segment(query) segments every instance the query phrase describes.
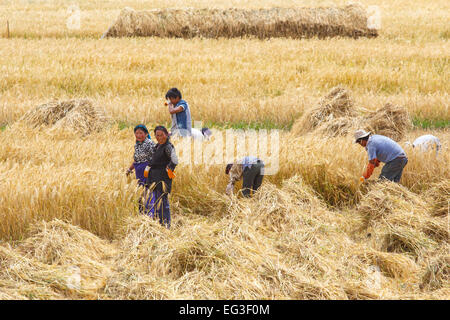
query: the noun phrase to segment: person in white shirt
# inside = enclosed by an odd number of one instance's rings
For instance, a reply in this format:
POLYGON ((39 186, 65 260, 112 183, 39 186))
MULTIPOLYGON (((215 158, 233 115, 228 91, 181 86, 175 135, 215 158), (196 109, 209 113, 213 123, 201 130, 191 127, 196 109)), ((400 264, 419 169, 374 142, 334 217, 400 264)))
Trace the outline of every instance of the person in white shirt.
POLYGON ((194 128, 192 128, 191 131, 191 135, 194 139, 201 140, 208 140, 212 134, 210 130, 207 128, 202 128, 201 130, 194 128))
POLYGON ((412 145, 412 147, 423 152, 426 152, 431 149, 436 149, 436 156, 438 155, 441 148, 442 147, 440 141, 436 136, 429 134, 425 135, 423 135, 417 138, 412 144, 409 142, 405 143, 408 145, 412 145))

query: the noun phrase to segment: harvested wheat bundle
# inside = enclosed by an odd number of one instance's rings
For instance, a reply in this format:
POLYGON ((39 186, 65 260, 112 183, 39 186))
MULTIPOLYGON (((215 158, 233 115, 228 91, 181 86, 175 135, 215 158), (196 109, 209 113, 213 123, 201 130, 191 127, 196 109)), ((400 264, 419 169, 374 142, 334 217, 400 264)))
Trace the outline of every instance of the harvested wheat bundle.
POLYGON ((358 116, 354 108, 354 104, 350 96, 350 92, 342 86, 337 86, 332 89, 325 97, 323 97, 317 106, 305 111, 301 118, 296 121, 293 126, 291 132, 296 135, 300 135, 312 131, 324 123, 328 123, 331 121, 335 121, 344 123, 344 127, 349 126, 347 125, 353 121, 348 119, 358 116))
POLYGON ((408 212, 416 214, 425 215, 427 214, 427 203, 416 194, 415 194, 399 184, 388 181, 381 181, 372 184, 367 191, 367 195, 361 196, 362 200, 357 206, 356 209, 361 216, 365 217, 367 224, 382 219, 399 212, 408 212))
MULTIPOLYGON (((161 277, 157 277, 152 274, 150 274, 125 267, 120 269, 120 272, 118 272, 108 279, 104 292, 107 298, 125 300, 123 299, 138 300, 151 300, 176 299, 182 299, 176 290, 172 289, 173 282, 161 277)), ((176 287, 180 287, 180 281, 177 280, 176 287)))
POLYGON ((31 257, 25 256, 10 247, 0 246, 0 287, 10 289, 24 298, 43 299, 61 299, 66 295, 71 296, 76 298, 81 292, 76 288, 71 287, 67 281, 71 275, 66 268, 59 266, 52 266, 42 263, 31 257))
POLYGON ((90 101, 86 101, 86 103, 79 104, 75 107, 64 117, 55 123, 52 129, 70 129, 77 132, 87 135, 93 132, 100 131, 103 127, 107 120, 106 115, 99 109, 94 107, 90 101))
POLYGON ((30 110, 22 116, 19 120, 30 124, 35 127, 44 126, 42 125, 49 126, 54 125, 57 121, 63 118, 75 107, 86 102, 85 100, 69 100, 67 101, 52 101, 45 104, 40 105, 35 108, 30 110))
POLYGON ((328 137, 344 136, 350 134, 358 128, 363 128, 377 134, 385 135, 397 141, 401 140, 408 130, 412 128, 412 123, 406 108, 388 103, 384 106, 374 111, 370 112, 362 108, 355 107, 348 90, 341 86, 337 86, 331 90, 329 94, 322 99, 317 106, 305 111, 304 115, 295 121, 291 131, 295 135, 300 135, 312 132, 317 135, 328 137))
MULTIPOLYGON (((298 219, 298 215, 295 214, 295 207, 289 194, 279 189, 274 185, 267 183, 262 186, 255 195, 255 200, 241 205, 244 207, 246 206, 250 208, 251 212, 246 220, 258 229, 274 231, 279 231, 295 224, 298 219)), ((244 208, 236 207, 231 210, 244 210, 244 208)))
POLYGON ((383 274, 393 278, 407 279, 415 276, 418 271, 418 267, 413 260, 406 256, 398 253, 392 253, 382 252, 374 250, 362 250, 362 253, 358 254, 358 255, 363 261, 372 265, 378 266, 383 274))
POLYGON ((384 135, 396 141, 400 141, 405 135, 408 130, 412 128, 412 123, 407 109, 403 107, 388 103, 384 106, 370 113, 365 119, 367 126, 366 128, 377 134, 384 135))
POLYGON ((293 201, 296 206, 305 209, 309 208, 308 207, 316 209, 321 207, 325 207, 325 205, 318 197, 317 193, 303 180, 301 176, 297 175, 283 181, 282 186, 282 190, 289 194, 293 201))
POLYGON ((351 300, 377 300, 381 299, 380 295, 374 290, 369 289, 360 285, 352 283, 345 285, 344 289, 348 299, 351 300))
POLYGON ((35 224, 30 228, 30 236, 20 244, 19 248, 25 253, 30 254, 43 263, 50 264, 82 264, 99 261, 106 258, 112 254, 111 249, 107 242, 91 233, 78 227, 57 219, 47 222, 43 221, 35 224))
POLYGON ((450 211, 450 179, 446 179, 442 181, 434 184, 426 193, 432 205, 432 210, 431 214, 434 216, 448 216, 450 211))
POLYGON ((300 38, 317 37, 322 38, 340 36, 357 38, 362 36, 369 37, 376 37, 379 32, 375 29, 369 29, 367 12, 361 5, 353 4, 344 7, 314 8, 277 8, 248 10, 231 8, 227 9, 198 9, 188 8, 184 10, 167 9, 144 11, 136 11, 131 8, 127 7, 122 10, 117 19, 101 37, 111 37, 150 36, 187 38, 198 37, 214 38, 225 37, 231 38, 235 37, 254 36, 259 38, 282 37, 300 38))
POLYGON ((351 134, 356 130, 361 127, 362 121, 362 117, 355 117, 349 118, 343 117, 339 117, 325 122, 319 126, 314 130, 314 133, 322 136, 327 137, 345 136, 351 134))
POLYGON ((111 268, 104 263, 117 253, 106 241, 85 230, 57 219, 48 222, 41 222, 36 224, 31 227, 31 236, 21 243, 18 250, 24 254, 31 255, 40 262, 50 265, 55 265, 64 266, 70 272, 74 274, 79 273, 79 288, 86 292, 90 290, 97 290, 103 287, 106 281, 107 276, 111 273, 111 268))
POLYGON ((437 248, 442 245, 448 243, 449 239, 449 234, 445 219, 430 217, 428 204, 418 195, 411 192, 404 187, 395 183, 389 182, 381 182, 373 185, 366 195, 356 208, 357 214, 362 215, 362 230, 366 230, 371 236, 369 241, 371 246, 377 250, 388 252, 401 253, 407 254, 417 259, 423 257, 437 248))
POLYGON ((67 129, 76 131, 86 135, 95 131, 99 131, 107 121, 106 115, 100 110, 93 106, 92 101, 85 99, 72 99, 74 100, 60 101, 54 101, 39 106, 26 113, 19 121, 31 124, 34 127, 45 126, 49 126, 53 129, 67 129))

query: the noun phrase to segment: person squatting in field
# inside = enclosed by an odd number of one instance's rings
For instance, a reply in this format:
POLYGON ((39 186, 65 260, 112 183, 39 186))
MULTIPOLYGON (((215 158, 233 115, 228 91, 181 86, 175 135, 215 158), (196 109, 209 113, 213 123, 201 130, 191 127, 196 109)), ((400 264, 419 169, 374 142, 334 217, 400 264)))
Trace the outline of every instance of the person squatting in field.
POLYGON ((373 172, 374 168, 379 166, 380 162, 385 163, 380 174, 379 179, 386 179, 395 182, 399 182, 401 178, 404 168, 408 161, 406 154, 399 144, 386 136, 378 135, 372 135, 371 133, 364 130, 357 130, 354 135, 355 139, 355 143, 359 144, 366 149, 368 153, 369 161, 365 172, 360 179, 361 183, 370 178, 373 172))
POLYGON ((158 143, 157 144, 149 165, 150 169, 146 184, 150 192, 146 204, 147 214, 154 218, 159 218, 160 224, 170 228, 171 218, 168 195, 171 191, 172 185, 172 180, 175 176, 173 172, 178 163, 178 159, 173 145, 169 140, 169 134, 167 130, 164 126, 157 126, 154 130, 155 136, 158 143))
MULTIPOLYGON (((152 157, 156 147, 156 144, 152 141, 150 136, 148 130, 145 125, 142 124, 135 126, 134 131, 136 142, 134 148, 135 149, 133 158, 133 162, 130 166, 126 173, 128 177, 134 169, 135 175, 139 186, 143 186, 145 187, 147 178, 145 176, 145 170, 147 166, 151 163, 152 157)), ((142 196, 139 199, 139 210, 141 214, 144 210, 143 199, 147 199, 148 188, 144 188, 142 196)))
POLYGON ((244 197, 250 197, 251 191, 255 192, 261 185, 263 180, 264 172, 264 162, 260 159, 256 157, 252 156, 247 156, 242 159, 232 164, 228 164, 226 167, 225 173, 230 176, 229 183, 226 188, 226 195, 232 195, 235 183, 243 177, 243 186, 242 193, 244 197))

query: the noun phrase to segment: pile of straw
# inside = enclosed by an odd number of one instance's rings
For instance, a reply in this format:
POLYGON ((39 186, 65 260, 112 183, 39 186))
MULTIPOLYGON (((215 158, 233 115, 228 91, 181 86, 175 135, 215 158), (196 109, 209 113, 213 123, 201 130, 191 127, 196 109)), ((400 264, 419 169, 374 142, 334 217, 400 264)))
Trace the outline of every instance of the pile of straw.
POLYGON ((330 137, 345 136, 351 134, 358 129, 362 129, 369 130, 373 133, 387 136, 394 140, 399 141, 403 138, 412 125, 408 112, 406 108, 388 103, 384 106, 374 111, 370 112, 355 106, 350 96, 350 92, 342 86, 336 86, 326 96, 322 98, 317 106, 306 110, 302 116, 294 122, 291 132, 296 136, 308 133, 324 137, 330 137))
POLYGON ((444 287, 450 288, 450 255, 448 254, 445 256, 441 256, 435 259, 429 264, 425 273, 422 278, 422 282, 421 286, 420 286, 422 290, 426 289, 427 290, 435 290, 444 287))
MULTIPOLYGON (((354 104, 350 96, 350 92, 345 88, 341 86, 333 87, 328 94, 320 100, 317 106, 309 109, 295 122, 292 128, 292 132, 296 135, 301 135, 313 131, 320 126, 331 123, 334 124, 328 130, 333 131, 334 128, 340 129, 348 127, 350 119, 356 116, 356 112, 354 108, 354 104)), ((318 130, 320 131, 324 131, 323 127, 318 130)))
POLYGON ((69 101, 55 101, 49 102, 45 104, 40 105, 24 114, 24 116, 18 121, 23 120, 35 127, 38 127, 44 125, 50 126, 55 124, 58 121, 63 118, 76 106, 80 104, 85 103, 85 101, 67 100, 69 101))
POLYGON ((31 229, 30 237, 19 242, 15 248, 0 245, 0 297, 7 299, 58 299, 89 298, 112 299, 368 299, 420 297, 448 298, 448 260, 444 238, 439 238, 427 231, 427 223, 432 219, 425 204, 418 196, 396 184, 383 183, 372 187, 368 197, 349 215, 329 211, 313 190, 297 175, 278 186, 266 182, 251 199, 230 199, 229 205, 221 215, 204 216, 193 214, 177 216, 170 231, 161 227, 158 222, 143 216, 126 218, 114 242, 102 240, 87 231, 58 220, 37 223, 31 229), (412 246, 421 250, 421 254, 411 255, 409 250, 388 250, 377 243, 389 234, 404 238, 401 249, 412 246), (349 226, 361 215, 370 219, 363 232, 370 231, 373 235, 368 241, 358 240, 349 226), (77 284, 72 281, 74 269, 79 271, 80 278, 77 284), (379 201, 382 205, 381 213, 375 213, 379 201), (423 289, 419 295, 416 290, 419 286, 423 289))
POLYGON ((374 250, 363 250, 358 255, 363 261, 379 267, 381 272, 385 275, 392 278, 404 280, 410 279, 416 275, 418 271, 418 267, 412 259, 407 256, 397 253, 382 252, 374 250))
POLYGON ((187 38, 200 37, 213 38, 226 37, 231 38, 235 37, 254 36, 259 38, 282 37, 300 38, 317 37, 322 38, 340 36, 357 38, 362 36, 369 37, 375 37, 379 34, 377 30, 368 28, 366 11, 361 5, 353 4, 341 8, 337 7, 321 8, 277 8, 248 10, 231 8, 227 9, 190 9, 181 10, 167 9, 144 11, 137 11, 127 7, 123 9, 117 19, 101 37, 111 37, 150 36, 187 38))
POLYGON ((102 129, 107 120, 105 113, 92 105, 94 104, 90 100, 84 99, 72 99, 74 100, 60 101, 53 101, 39 106, 27 112, 19 121, 27 123, 35 127, 48 126, 56 130, 72 130, 86 135, 102 129))
POLYGON ((377 134, 384 135, 396 141, 400 141, 405 135, 410 128, 411 130, 412 124, 408 111, 405 107, 394 105, 388 102, 385 106, 378 109, 372 112, 365 118, 364 123, 368 123, 367 124, 366 128, 377 134))
POLYGON ((430 213, 429 204, 416 194, 410 191, 406 188, 398 184, 387 181, 373 184, 356 208, 357 213, 362 216, 362 228, 367 229, 371 236, 371 246, 378 250, 386 252, 394 252, 408 255, 415 259, 422 259, 441 246, 449 242, 450 237, 446 220, 439 217, 433 217, 430 213))
POLYGON ((59 265, 71 267, 71 269, 78 269, 80 273, 80 286, 85 290, 95 290, 104 287, 106 277, 110 274, 111 270, 101 262, 112 257, 115 253, 105 240, 101 239, 87 231, 57 219, 50 222, 41 222, 32 226, 30 236, 17 248, 23 253, 29 255, 41 262, 50 265, 59 265))
POLYGON ((67 280, 71 275, 65 267, 57 266, 53 266, 42 263, 33 258, 22 254, 9 246, 0 246, 0 297, 7 299, 62 299, 66 297, 78 298, 80 292, 75 288, 71 288, 68 284, 67 280))
POLYGON ((40 222, 31 227, 31 236, 23 241, 15 248, 0 245, 0 297, 4 294, 5 298, 32 299, 97 298, 100 291, 104 289, 107 279, 112 273, 112 257, 116 255, 115 247, 87 231, 56 219, 50 222, 40 222))
POLYGON ((450 182, 449 178, 444 180, 436 183, 427 191, 427 195, 431 198, 432 208, 432 215, 437 216, 444 217, 449 215, 450 211, 450 182))
POLYGON ((351 134, 361 126, 362 122, 360 117, 348 117, 350 118, 342 117, 332 119, 324 122, 314 130, 314 134, 319 135, 323 137, 329 137, 346 136, 351 134))

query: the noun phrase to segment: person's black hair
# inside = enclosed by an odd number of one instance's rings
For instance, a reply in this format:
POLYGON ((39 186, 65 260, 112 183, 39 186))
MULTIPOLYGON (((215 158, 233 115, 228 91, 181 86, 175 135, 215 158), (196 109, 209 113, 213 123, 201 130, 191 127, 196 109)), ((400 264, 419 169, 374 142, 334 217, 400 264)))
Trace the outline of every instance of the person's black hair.
POLYGON ((163 131, 166 135, 169 135, 169 132, 168 131, 164 126, 160 125, 156 127, 155 126, 154 132, 156 135, 156 131, 161 130, 159 131, 163 131))
POLYGON ((145 125, 141 124, 138 125, 134 127, 134 132, 138 131, 136 130, 141 130, 145 132, 147 134, 149 134, 149 132, 145 125))
POLYGON ((360 139, 356 140, 357 143, 361 142, 363 140, 367 140, 365 141, 369 140, 370 134, 369 135, 363 138, 358 138, 360 139))
POLYGON ((181 92, 176 88, 171 88, 166 94, 165 98, 167 99, 170 98, 178 98, 179 96, 180 100, 182 97, 181 92))
POLYGON ((209 128, 205 127, 204 128, 203 127, 201 131, 203 135, 203 136, 208 137, 212 135, 212 133, 209 128))
POLYGON ((234 164, 227 164, 225 171, 226 174, 228 175, 233 165, 234 164))
POLYGON ((366 135, 368 136, 358 139, 359 141, 364 140, 368 141, 367 140, 369 139, 370 135, 366 135))

